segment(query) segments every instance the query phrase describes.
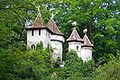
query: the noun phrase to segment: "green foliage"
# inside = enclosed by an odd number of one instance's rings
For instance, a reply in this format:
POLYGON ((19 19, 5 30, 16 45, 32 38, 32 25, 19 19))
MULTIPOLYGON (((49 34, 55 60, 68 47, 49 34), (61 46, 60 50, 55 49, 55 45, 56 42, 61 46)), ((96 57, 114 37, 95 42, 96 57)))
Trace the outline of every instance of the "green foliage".
POLYGON ((37 50, 42 49, 43 49, 43 43, 41 42, 37 44, 36 47, 37 50))
POLYGON ((60 30, 68 37, 71 32, 72 28, 73 30, 72 22, 75 21, 77 22, 77 29, 80 30, 81 38, 83 35, 82 30, 86 27, 88 30, 88 34, 92 42, 94 41, 95 48, 94 55, 95 56, 94 58, 97 63, 102 64, 106 62, 110 59, 110 55, 112 55, 116 57, 119 52, 120 52, 119 48, 120 42, 120 33, 119 29, 120 31, 119 25, 120 27, 120 19, 119 14, 120 6, 119 8, 120 2, 119 0, 112 1, 114 0, 104 1, 106 0, 88 0, 90 1, 84 0, 78 0, 73 1, 69 0, 60 0, 62 1, 54 0, 53 1, 47 0, 33 0, 35 1, 30 0, 26 0, 24 1, 20 0, 18 1, 14 0, 10 1, 6 0, 1 0, 0 3, 1 4, 0 7, 0 28, 1 26, 0 34, 1 40, 0 45, 3 45, 0 47, 6 47, 8 44, 8 46, 14 43, 16 43, 15 45, 19 44, 19 41, 24 41, 22 42, 26 43, 26 34, 24 30, 26 20, 34 20, 37 14, 37 10, 36 6, 40 5, 40 9, 42 14, 44 14, 43 17, 45 25, 49 20, 49 16, 50 18, 52 11, 55 15, 55 17, 54 18, 59 27, 60 30), (9 38, 7 37, 6 36, 6 35, 10 37, 9 38))
POLYGON ((66 59, 66 63, 64 68, 59 68, 58 70, 58 74, 57 72, 58 76, 59 77, 63 79, 73 80, 71 78, 77 77, 75 79, 79 77, 80 78, 84 78, 84 79, 89 77, 93 77, 95 70, 95 66, 94 68, 95 64, 94 66, 94 61, 92 60, 86 63, 82 63, 84 62, 81 60, 82 59, 78 57, 76 52, 75 51, 71 51, 67 53, 66 59))
MULTIPOLYGON (((120 78, 120 71, 119 67, 120 67, 119 61, 120 47, 120 14, 119 9, 120 11, 120 0, 65 0, 60 0, 62 1, 54 0, 53 1, 47 0, 13 0, 0 0, 0 79, 3 80, 65 80, 63 79, 72 80, 119 80, 120 78), (73 52, 68 52, 66 55, 66 63, 64 68, 52 68, 50 67, 54 65, 50 63, 50 56, 49 49, 47 50, 42 49, 42 45, 37 45, 37 49, 33 51, 32 50, 26 51, 26 35, 25 26, 26 20, 34 20, 37 14, 37 10, 36 6, 40 5, 40 9, 42 14, 43 14, 44 23, 47 23, 52 12, 56 15, 55 16, 54 18, 60 30, 64 33, 67 38, 73 28, 74 27, 70 24, 74 21, 78 22, 77 23, 77 29, 80 30, 81 38, 83 35, 82 30, 86 27, 88 30, 88 34, 92 42, 94 42, 95 48, 94 46, 94 51, 93 56, 95 60, 97 65, 102 67, 97 67, 95 71, 94 67, 94 61, 91 61, 87 63, 83 63, 81 59, 77 57, 76 53, 72 51, 73 52), (115 59, 117 58, 118 60, 115 59)), ((65 46, 67 46, 66 43, 65 46)))
POLYGON ((120 78, 120 63, 119 65, 120 59, 115 59, 113 60, 112 60, 106 64, 98 68, 96 71, 98 75, 96 77, 95 76, 93 80, 119 80, 120 78))
POLYGON ((0 49, 0 56, 1 60, 0 61, 1 65, 0 63, 0 79, 2 80, 6 80, 10 79, 8 80, 21 79, 19 80, 28 79, 33 79, 31 80, 35 79, 37 80, 41 79, 43 80, 45 77, 50 76, 51 67, 50 62, 51 64, 50 59, 50 53, 49 53, 46 51, 41 49, 37 50, 31 50, 27 52, 23 52, 16 48, 14 49, 9 48, 11 49, 4 50, 6 49, 0 49))
POLYGON ((50 58, 49 53, 43 50, 36 50, 38 51, 33 50, 26 53, 26 54, 22 56, 23 58, 23 60, 21 62, 22 68, 21 69, 25 70, 25 72, 27 72, 28 73, 24 73, 24 71, 22 72, 17 74, 19 75, 23 74, 21 75, 27 75, 27 74, 29 75, 24 77, 26 78, 30 78, 29 77, 37 79, 41 78, 42 79, 44 75, 44 78, 46 74, 46 76, 49 75, 49 71, 50 67, 49 64, 50 66, 50 60, 49 62, 50 58))

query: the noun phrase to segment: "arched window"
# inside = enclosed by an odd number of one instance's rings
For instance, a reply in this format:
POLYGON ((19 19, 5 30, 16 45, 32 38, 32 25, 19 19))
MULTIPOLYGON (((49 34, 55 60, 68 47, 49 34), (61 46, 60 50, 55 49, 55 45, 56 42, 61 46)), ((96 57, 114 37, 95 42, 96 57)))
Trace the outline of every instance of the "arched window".
POLYGON ((31 45, 31 49, 34 50, 35 50, 35 45, 31 45))
POLYGON ((79 50, 79 46, 76 46, 76 50, 79 50))

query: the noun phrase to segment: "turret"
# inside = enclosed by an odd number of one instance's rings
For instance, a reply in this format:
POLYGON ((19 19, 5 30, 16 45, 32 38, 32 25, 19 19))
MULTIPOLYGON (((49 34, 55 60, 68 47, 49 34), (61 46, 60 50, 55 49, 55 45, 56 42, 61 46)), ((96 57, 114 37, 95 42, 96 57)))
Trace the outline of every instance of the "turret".
POLYGON ((52 51, 52 58, 56 60, 58 57, 62 60, 63 46, 63 42, 65 41, 64 34, 60 32, 54 20, 53 21, 53 17, 52 16, 47 25, 47 27, 52 31, 50 39, 51 41, 50 42, 53 53, 52 51))
POLYGON ((77 28, 74 28, 70 36, 66 41, 67 41, 69 46, 68 47, 68 51, 72 50, 76 51, 76 52, 79 58, 80 56, 81 58, 81 53, 80 55, 81 51, 81 46, 83 42, 83 39, 81 39, 76 29, 77 28))
POLYGON ((87 32, 86 30, 84 37, 83 38, 84 42, 81 49, 81 57, 84 62, 85 62, 92 59, 92 49, 94 45, 91 43, 86 33, 87 32))

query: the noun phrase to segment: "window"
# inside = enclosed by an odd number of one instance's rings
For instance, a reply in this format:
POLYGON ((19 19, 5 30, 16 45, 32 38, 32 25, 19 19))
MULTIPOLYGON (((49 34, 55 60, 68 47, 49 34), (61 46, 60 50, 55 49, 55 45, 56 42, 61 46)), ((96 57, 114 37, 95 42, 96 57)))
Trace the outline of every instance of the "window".
POLYGON ((34 36, 34 30, 32 30, 32 36, 34 36))
POLYGON ((35 45, 32 45, 31 48, 33 50, 35 50, 35 45))
POLYGON ((48 50, 49 48, 49 43, 47 46, 48 50))
POLYGON ((79 48, 79 46, 76 46, 76 50, 80 49, 79 48))
POLYGON ((39 35, 41 35, 41 30, 39 28, 39 35))

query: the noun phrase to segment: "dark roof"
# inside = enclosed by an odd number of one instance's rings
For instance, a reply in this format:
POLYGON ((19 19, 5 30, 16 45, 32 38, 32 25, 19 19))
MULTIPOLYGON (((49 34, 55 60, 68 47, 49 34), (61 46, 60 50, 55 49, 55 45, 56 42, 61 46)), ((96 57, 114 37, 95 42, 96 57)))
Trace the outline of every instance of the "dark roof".
POLYGON ((83 42, 83 39, 81 39, 76 29, 75 27, 70 36, 66 41, 74 41, 83 42))
POLYGON ((58 34, 64 35, 64 34, 60 32, 54 20, 52 19, 54 18, 51 18, 48 23, 47 26, 53 33, 58 34))
POLYGON ((87 35, 85 34, 83 38, 84 42, 82 46, 83 47, 93 47, 94 46, 90 41, 87 35))

